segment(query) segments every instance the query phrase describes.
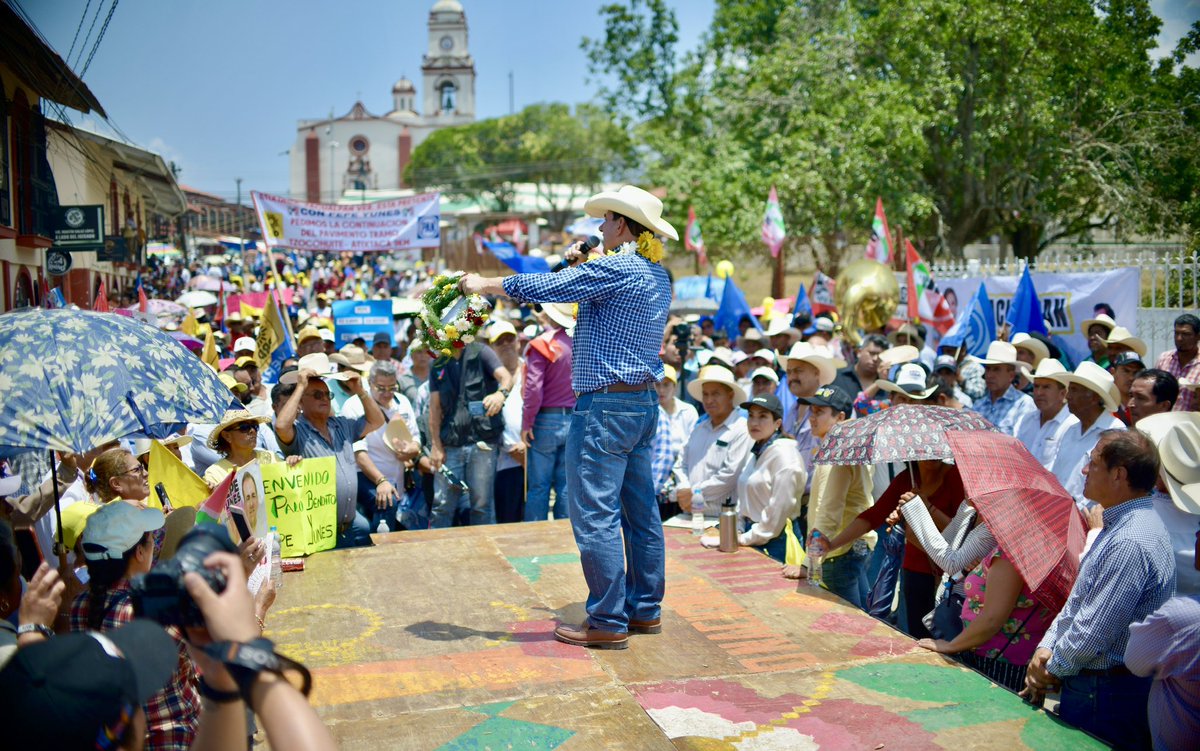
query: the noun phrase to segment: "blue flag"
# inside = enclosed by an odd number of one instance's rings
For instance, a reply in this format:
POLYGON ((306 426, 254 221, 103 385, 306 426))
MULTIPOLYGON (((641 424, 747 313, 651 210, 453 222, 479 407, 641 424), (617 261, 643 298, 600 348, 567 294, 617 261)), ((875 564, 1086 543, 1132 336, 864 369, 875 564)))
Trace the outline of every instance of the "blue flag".
POLYGON ((1026 265, 1010 307, 1007 314, 1006 319, 1011 328, 1010 334, 1037 332, 1047 336, 1049 332, 1045 328, 1042 306, 1036 292, 1028 265, 1026 265))
POLYGON ((805 314, 811 318, 812 314, 812 306, 806 289, 803 283, 801 283, 795 298, 792 314, 793 318, 798 315, 805 314))
POLYGON ((725 331, 731 342, 735 341, 740 334, 739 329, 739 323, 743 316, 749 317, 755 328, 761 331, 762 327, 754 316, 743 294, 730 276, 724 280, 724 287, 720 304, 714 319, 714 329, 725 331))
POLYGON ((482 245, 486 248, 498 259, 514 271, 518 273, 550 273, 549 264, 542 258, 526 256, 519 253, 513 244, 505 242, 483 242, 482 245))
POLYGON ((968 354, 980 357, 985 356, 990 343, 995 340, 996 330, 994 311, 987 294, 985 285, 981 282, 976 293, 965 310, 960 310, 955 324, 941 339, 939 347, 953 349, 962 346, 968 354))

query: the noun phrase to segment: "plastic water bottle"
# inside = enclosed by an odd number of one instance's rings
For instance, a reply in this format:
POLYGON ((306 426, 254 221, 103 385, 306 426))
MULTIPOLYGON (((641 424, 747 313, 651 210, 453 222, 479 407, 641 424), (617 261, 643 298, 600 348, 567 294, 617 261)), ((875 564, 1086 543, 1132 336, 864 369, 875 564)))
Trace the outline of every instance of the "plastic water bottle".
POLYGON ((277 592, 282 586, 281 547, 280 537, 276 526, 272 526, 269 533, 271 562, 270 566, 270 578, 274 585, 277 592))
POLYGON ((826 550, 827 538, 814 528, 807 555, 808 575, 807 579, 810 586, 819 587, 823 586, 822 563, 826 550))
POLYGON ((693 510, 692 515, 692 534, 695 536, 701 536, 705 530, 705 517, 703 512, 693 510))

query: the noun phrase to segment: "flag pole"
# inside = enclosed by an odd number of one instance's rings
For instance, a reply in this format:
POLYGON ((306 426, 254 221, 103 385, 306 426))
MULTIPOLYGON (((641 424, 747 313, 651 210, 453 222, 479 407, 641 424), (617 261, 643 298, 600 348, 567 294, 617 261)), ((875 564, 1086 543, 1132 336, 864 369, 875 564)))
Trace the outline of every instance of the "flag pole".
POLYGON ((778 299, 784 297, 784 243, 781 241, 778 253, 775 258, 775 266, 773 274, 772 287, 772 297, 778 299))

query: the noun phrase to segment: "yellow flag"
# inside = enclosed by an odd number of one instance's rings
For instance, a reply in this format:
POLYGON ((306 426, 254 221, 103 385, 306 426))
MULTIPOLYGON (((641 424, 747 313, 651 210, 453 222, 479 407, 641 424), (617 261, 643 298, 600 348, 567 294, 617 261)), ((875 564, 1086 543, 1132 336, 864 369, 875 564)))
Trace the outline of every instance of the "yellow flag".
POLYGON ((149 455, 149 477, 150 495, 146 500, 147 505, 153 508, 161 508, 156 488, 158 483, 162 483, 172 506, 178 508, 188 506, 197 507, 207 499, 211 492, 206 483, 172 453, 158 441, 153 440, 149 455))
POLYGON ((215 370, 219 370, 219 354, 216 348, 212 331, 210 327, 205 335, 204 344, 201 357, 202 361, 209 365, 215 370))
POLYGON ((186 316, 180 324, 180 331, 189 336, 196 337, 199 326, 199 322, 194 315, 192 310, 189 308, 186 316))
POLYGON ((254 319, 258 318, 263 314, 264 308, 258 308, 249 304, 244 301, 240 301, 240 312, 244 319, 254 319))

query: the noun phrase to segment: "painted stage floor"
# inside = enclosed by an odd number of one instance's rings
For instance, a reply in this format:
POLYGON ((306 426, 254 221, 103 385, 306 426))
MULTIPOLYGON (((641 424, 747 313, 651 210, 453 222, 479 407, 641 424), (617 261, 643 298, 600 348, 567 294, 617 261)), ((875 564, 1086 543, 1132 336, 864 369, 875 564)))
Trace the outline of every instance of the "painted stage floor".
POLYGON ((556 621, 582 622, 586 592, 569 524, 564 521, 395 534, 378 537, 374 548, 322 553, 308 559, 304 573, 288 574, 267 624, 280 652, 305 662, 314 672, 313 701, 342 749, 536 750, 541 749, 653 750, 932 749, 1085 749, 1102 746, 972 672, 916 647, 913 640, 822 592, 779 578, 779 565, 749 549, 731 555, 701 549, 687 530, 667 529, 667 590, 661 635, 633 635, 627 651, 587 650, 557 643, 551 634, 556 621))

